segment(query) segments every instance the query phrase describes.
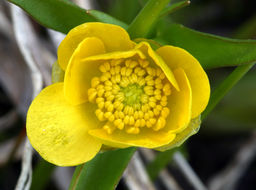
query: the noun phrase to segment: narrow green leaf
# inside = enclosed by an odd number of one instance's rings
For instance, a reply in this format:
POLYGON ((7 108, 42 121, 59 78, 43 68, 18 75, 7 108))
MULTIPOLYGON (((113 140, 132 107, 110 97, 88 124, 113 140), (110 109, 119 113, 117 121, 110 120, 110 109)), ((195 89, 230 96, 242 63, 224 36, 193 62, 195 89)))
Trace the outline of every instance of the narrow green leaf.
POLYGON ((33 171, 32 182, 30 190, 42 190, 46 188, 46 186, 50 179, 54 170, 56 167, 55 165, 51 164, 43 159, 41 159, 33 171))
POLYGON ((44 26, 58 31, 63 33, 67 33, 68 31, 76 26, 86 22, 102 22, 115 24, 125 28, 127 28, 126 24, 104 13, 97 11, 92 10, 88 11, 81 8, 67 0, 9 0, 10 2, 15 4, 23 9, 37 21, 44 26))
POLYGON ((68 1, 64 0, 8 0, 11 2, 19 6, 23 9, 42 25, 49 28, 65 33, 69 32, 68 31, 76 26, 85 22, 89 22, 96 21, 96 19, 92 16, 87 14, 86 11, 80 8, 74 4, 68 1))
POLYGON ((183 0, 183 1, 172 4, 169 6, 163 9, 160 15, 160 17, 163 17, 176 11, 187 6, 191 3, 190 0, 183 0))
POLYGON ((146 37, 148 33, 149 33, 151 28, 155 23, 158 19, 161 12, 166 6, 170 1, 171 0, 149 0, 147 3, 133 21, 130 25, 128 29, 128 33, 130 34, 131 38, 137 38, 146 37))
POLYGON ((248 72, 255 63, 250 63, 252 64, 248 64, 241 66, 237 67, 219 86, 214 90, 209 101, 208 105, 206 109, 202 114, 202 120, 206 118, 206 117, 214 108, 220 101, 230 90, 244 75, 248 72))
POLYGON ((88 10, 87 12, 88 14, 93 16, 95 18, 100 21, 107 21, 107 23, 118 25, 124 28, 125 29, 129 28, 127 27, 129 26, 125 23, 105 13, 95 10, 88 10))
POLYGON ((202 66, 206 69, 216 68, 220 67, 231 66, 235 66, 252 63, 256 61, 256 40, 239 40, 226 38, 200 32, 187 28, 182 25, 178 24, 171 24, 167 25, 165 22, 165 26, 160 27, 158 33, 157 31, 158 36, 156 40, 157 41, 163 44, 168 44, 180 47, 185 49, 198 59, 202 66))
POLYGON ((124 170, 129 162, 132 156, 136 150, 136 148, 129 148, 125 149, 120 149, 112 151, 108 151, 97 155, 93 160, 77 167, 75 171, 70 185, 69 190, 92 190, 99 189, 110 190, 114 190, 120 179, 124 170))

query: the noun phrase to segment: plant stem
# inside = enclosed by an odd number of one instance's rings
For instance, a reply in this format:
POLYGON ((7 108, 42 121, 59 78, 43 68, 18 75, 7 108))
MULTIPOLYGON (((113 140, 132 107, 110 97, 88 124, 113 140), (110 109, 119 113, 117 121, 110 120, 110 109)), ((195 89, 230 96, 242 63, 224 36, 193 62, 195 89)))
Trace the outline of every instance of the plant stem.
POLYGON ((240 66, 239 66, 220 84, 213 92, 210 99, 207 107, 201 116, 201 119, 204 120, 207 116, 215 107, 220 101, 230 90, 244 75, 248 72, 255 63, 252 63, 240 66))
POLYGON ((146 37, 151 28, 155 23, 158 19, 162 11, 170 1, 171 0, 149 0, 145 6, 144 6, 140 12, 133 21, 128 28, 128 30, 127 30, 130 35, 132 39, 140 37, 146 37))

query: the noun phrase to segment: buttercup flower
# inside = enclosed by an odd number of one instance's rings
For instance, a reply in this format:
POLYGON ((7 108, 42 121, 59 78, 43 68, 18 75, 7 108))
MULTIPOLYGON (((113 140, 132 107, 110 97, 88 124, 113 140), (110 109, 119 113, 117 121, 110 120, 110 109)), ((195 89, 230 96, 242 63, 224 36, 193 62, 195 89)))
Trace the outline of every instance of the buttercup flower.
POLYGON ((65 73, 64 81, 53 84, 45 88, 35 99, 30 106, 27 117, 27 134, 31 143, 44 159, 57 165, 64 166, 78 165, 92 159, 100 150, 103 145, 116 148, 123 148, 133 146, 150 148, 160 150, 168 149, 181 143, 196 130, 200 122, 199 116, 208 103, 210 89, 207 76, 198 61, 191 55, 183 49, 171 46, 164 46, 154 51, 147 42, 136 43, 131 41, 126 31, 120 27, 115 25, 99 23, 85 23, 71 30, 58 48, 58 64, 65 73))

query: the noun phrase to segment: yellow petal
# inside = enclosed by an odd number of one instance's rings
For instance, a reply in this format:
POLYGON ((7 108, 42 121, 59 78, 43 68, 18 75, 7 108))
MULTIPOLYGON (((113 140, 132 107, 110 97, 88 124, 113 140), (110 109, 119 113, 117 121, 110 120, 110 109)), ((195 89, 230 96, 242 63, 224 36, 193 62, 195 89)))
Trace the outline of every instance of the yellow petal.
POLYGON ((188 138, 198 132, 200 127, 201 122, 200 117, 200 116, 191 120, 189 124, 186 128, 185 130, 180 133, 178 133, 173 141, 167 145, 160 147, 156 148, 156 150, 163 151, 165 151, 172 148, 179 146, 185 142, 188 138))
POLYGON ((92 23, 86 23, 78 26, 72 29, 61 43, 58 49, 58 61, 62 69, 65 70, 73 53, 81 41, 88 37, 96 37, 100 39, 104 43, 107 52, 118 51, 125 51, 130 49, 133 47, 133 43, 130 39, 129 35, 128 34, 124 29, 119 26, 110 24, 100 23, 96 23, 90 22, 92 23))
MULTIPOLYGON (((103 144, 111 147, 124 148, 132 146, 138 147, 153 148, 154 148, 165 145, 169 143, 174 139, 176 135, 172 133, 168 132, 160 131, 156 132, 150 129, 145 128, 141 130, 139 134, 133 135, 135 134, 128 134, 124 131, 116 130, 111 134, 109 134, 103 129, 97 129, 91 130, 90 129, 89 134, 96 138, 98 138, 103 144)), ((108 123, 107 125, 113 125, 112 123, 108 123)))
POLYGON ((171 84, 178 90, 179 90, 179 86, 173 74, 172 70, 168 66, 163 60, 162 58, 155 53, 147 42, 140 42, 135 48, 135 49, 139 49, 146 55, 148 55, 148 58, 153 62, 160 67, 165 74, 171 84))
POLYGON ((119 52, 115 52, 109 53, 83 58, 83 51, 84 47, 87 47, 87 43, 82 42, 73 54, 65 74, 64 83, 64 93, 66 98, 69 103, 76 105, 80 104, 88 100, 88 90, 91 86, 91 79, 94 77, 102 75, 98 67, 105 61, 115 59, 127 58, 135 56, 135 57, 146 58, 139 50, 134 50, 119 52))
POLYGON ((178 133, 185 129, 187 126, 191 118, 192 98, 192 94, 190 85, 187 77, 183 69, 179 68, 179 69, 174 70, 174 75, 176 79, 178 82, 180 89, 180 91, 175 90, 173 87, 172 92, 172 93, 168 98, 168 102, 167 107, 168 107, 170 111, 169 116, 168 115, 166 122, 166 126, 162 129, 174 133, 178 133))
POLYGON ((40 94, 35 98, 30 107, 27 116, 27 135, 32 145, 44 159, 56 165, 63 166, 71 166, 80 164, 90 160, 97 154, 101 147, 102 143, 98 140, 88 134, 88 130, 103 125, 97 119, 95 115, 91 110, 93 105, 89 103, 86 103, 79 106, 72 106, 66 102, 63 93, 63 83, 55 83, 42 90, 40 94))
POLYGON ((162 58, 168 66, 172 69, 181 68, 179 67, 183 68, 189 80, 191 86, 192 92, 192 118, 194 118, 200 114, 205 108, 207 106, 210 94, 210 87, 207 75, 203 69, 200 64, 193 56, 183 49, 177 47, 169 46, 163 46, 156 51, 162 58))

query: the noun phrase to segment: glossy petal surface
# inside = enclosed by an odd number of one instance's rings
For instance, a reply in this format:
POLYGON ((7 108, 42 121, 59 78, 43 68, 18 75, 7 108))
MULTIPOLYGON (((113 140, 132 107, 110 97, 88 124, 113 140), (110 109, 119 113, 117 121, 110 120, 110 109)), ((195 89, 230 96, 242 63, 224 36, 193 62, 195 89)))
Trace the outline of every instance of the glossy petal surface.
POLYGON ((166 121, 166 126, 162 129, 165 130, 170 131, 173 133, 177 133, 185 129, 187 126, 191 118, 192 98, 192 94, 190 84, 186 75, 183 69, 179 68, 179 69, 174 70, 174 75, 176 79, 178 82, 180 89, 180 91, 175 90, 177 89, 172 88, 172 93, 168 98, 168 103, 167 105, 170 111, 170 113, 166 121))
POLYGON ((88 134, 88 130, 102 125, 96 118, 94 114, 91 110, 93 105, 86 103, 79 106, 72 106, 66 102, 63 93, 63 83, 56 83, 45 88, 34 100, 29 109, 27 117, 27 134, 30 141, 33 146, 43 158, 52 163, 61 166, 69 166, 81 164, 93 158, 101 148, 102 143, 88 134))
POLYGON ((169 46, 163 46, 156 51, 162 58, 165 62, 171 69, 182 68, 183 68, 187 76, 191 86, 192 92, 192 118, 194 118, 200 114, 205 108, 207 106, 210 94, 210 89, 208 77, 203 69, 200 64, 193 56, 183 49, 177 47, 169 46))
MULTIPOLYGON (((150 129, 146 129, 141 131, 140 133, 136 135, 128 134, 126 132, 118 130, 114 131, 110 136, 105 130, 101 129, 96 129, 94 130, 90 130, 89 133, 90 134, 96 138, 101 140, 104 144, 112 147, 123 148, 131 146, 140 147, 150 148, 154 148, 165 145, 169 143, 174 139, 176 135, 172 133, 164 132, 165 131, 154 132, 150 129)), ((111 125, 111 123, 108 124, 111 125)))
POLYGON ((154 65, 155 64, 160 67, 165 74, 171 84, 178 90, 179 90, 179 87, 177 82, 172 71, 168 66, 163 60, 162 58, 155 53, 147 42, 141 42, 134 48, 140 49, 143 53, 148 55, 148 59, 149 57, 152 61, 154 65))
POLYGON ((62 69, 65 70, 73 53, 77 47, 82 41, 83 40, 88 37, 96 37, 100 39, 104 44, 107 52, 118 51, 125 51, 131 49, 133 46, 133 42, 131 41, 129 36, 127 32, 122 28, 118 26, 110 24, 100 23, 86 23, 76 27, 70 31, 60 45, 58 49, 58 61, 62 69))

